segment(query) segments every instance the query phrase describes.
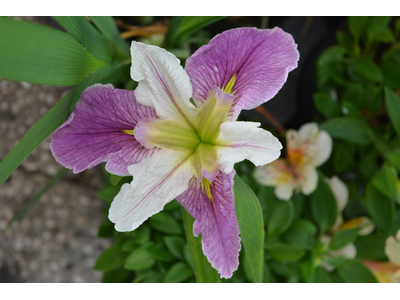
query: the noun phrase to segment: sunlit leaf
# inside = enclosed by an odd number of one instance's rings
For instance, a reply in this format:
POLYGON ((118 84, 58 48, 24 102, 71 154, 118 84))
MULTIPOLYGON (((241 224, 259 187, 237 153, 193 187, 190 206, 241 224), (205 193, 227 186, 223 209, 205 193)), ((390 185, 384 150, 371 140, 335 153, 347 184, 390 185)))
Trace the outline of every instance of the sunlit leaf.
POLYGON ((234 184, 233 191, 234 189, 235 208, 241 234, 240 234, 242 243, 246 253, 253 277, 253 282, 262 282, 264 259, 264 252, 263 248, 264 240, 264 228, 262 210, 259 201, 252 190, 248 187, 238 175, 235 175, 234 180, 234 184))
POLYGON ((201 238, 200 236, 196 237, 193 236, 193 224, 194 220, 188 212, 182 208, 181 211, 184 226, 185 230, 186 239, 188 244, 191 256, 193 263, 195 278, 198 283, 217 283, 221 282, 220 277, 215 269, 211 265, 208 261, 202 250, 201 238))
POLYGON ((65 86, 76 85, 95 70, 106 64, 92 55, 69 34, 46 26, 26 21, 3 17, 0 17, 0 77, 10 80, 23 81, 38 84, 65 86))

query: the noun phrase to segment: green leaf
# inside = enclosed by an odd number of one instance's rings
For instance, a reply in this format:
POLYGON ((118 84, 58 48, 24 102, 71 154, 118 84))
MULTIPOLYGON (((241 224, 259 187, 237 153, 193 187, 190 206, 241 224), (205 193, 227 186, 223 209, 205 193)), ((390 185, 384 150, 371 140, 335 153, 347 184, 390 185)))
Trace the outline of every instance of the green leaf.
POLYGON ((342 61, 345 53, 346 53, 346 49, 338 45, 336 45, 329 48, 322 53, 318 58, 316 66, 318 86, 322 86, 327 83, 334 73, 334 71, 340 61, 342 61))
POLYGON ((368 19, 366 16, 352 16, 348 17, 348 23, 349 29, 356 41, 359 41, 365 30, 365 29, 368 19))
POLYGON ((340 173, 346 170, 351 167, 354 163, 354 157, 356 152, 356 148, 354 144, 343 142, 333 148, 333 156, 334 168, 337 173, 340 173))
POLYGON ((338 102, 333 100, 327 93, 319 92, 314 94, 314 102, 316 106, 316 107, 320 113, 327 117, 335 117, 339 116, 340 112, 340 107, 338 102))
POLYGON ((358 236, 359 231, 359 227, 355 229, 347 230, 340 231, 337 233, 333 235, 329 248, 331 250, 338 250, 343 248, 354 241, 358 236))
POLYGON ((324 177, 320 172, 319 175, 318 184, 315 191, 310 195, 311 201, 311 211, 314 218, 316 222, 319 226, 322 232, 331 227, 335 222, 338 214, 337 205, 335 198, 329 186, 325 181, 324 177))
POLYGON ((316 226, 311 222, 305 219, 295 219, 288 230, 282 235, 282 239, 286 242, 290 244, 295 245, 303 249, 312 249, 314 242, 312 237, 317 231, 316 226))
POLYGON ((267 263, 264 264, 263 282, 264 283, 276 283, 276 280, 274 276, 270 270, 267 263))
POLYGON ((386 235, 380 235, 372 234, 374 235, 360 236, 355 240, 354 244, 357 249, 357 258, 361 259, 365 259, 369 260, 378 261, 386 260, 387 259, 384 251, 385 247, 386 235))
POLYGON ((109 63, 113 60, 114 52, 112 45, 109 40, 102 35, 84 16, 57 16, 52 17, 86 49, 94 56, 104 62, 109 63))
POLYGON ((160 212, 155 215, 152 216, 149 221, 150 221, 150 225, 155 229, 161 232, 169 234, 181 234, 182 232, 182 228, 174 218, 166 212, 160 212))
POLYGON ((396 167, 399 172, 400 170, 400 149, 398 149, 391 151, 392 152, 386 154, 386 158, 396 167))
POLYGON ((387 42, 391 42, 395 41, 395 39, 389 27, 389 23, 392 17, 390 16, 374 16, 369 18, 366 30, 367 31, 367 35, 370 42, 375 41, 387 42))
POLYGON ((178 47, 179 46, 189 38, 193 34, 206 26, 225 18, 224 16, 185 16, 180 23, 179 29, 176 34, 176 39, 175 43, 178 47))
POLYGON ((71 36, 67 33, 42 25, 26 21, 11 19, 13 18, 0 17, 0 77, 8 80, 21 81, 25 81, 36 84, 40 84, 64 86, 76 85, 95 70, 106 64, 93 56, 71 36))
POLYGON ((396 175, 395 175, 392 169, 388 166, 387 165, 383 165, 380 171, 376 173, 374 177, 373 178, 373 183, 377 189, 391 199, 395 201, 399 204, 400 204, 400 196, 399 192, 396 187, 396 183, 398 183, 397 173, 396 175))
POLYGON ((120 182, 119 181, 124 177, 113 174, 110 174, 110 183, 115 186, 116 185, 120 182))
POLYGON ((367 109, 372 113, 374 114, 378 113, 381 109, 382 103, 382 98, 383 90, 381 86, 379 85, 377 86, 372 84, 368 84, 365 89, 364 98, 360 104, 361 104, 361 106, 367 109))
POLYGON ((111 204, 112 201, 119 192, 120 190, 120 186, 106 186, 104 187, 95 195, 99 198, 110 204, 111 204))
POLYGON ((294 218, 295 213, 292 201, 280 201, 275 207, 272 212, 268 220, 268 235, 280 235, 288 229, 292 222, 294 218))
POLYGON ((351 103, 355 105, 359 105, 363 103, 365 97, 365 93, 363 85, 359 84, 349 84, 346 88, 341 98, 341 102, 347 102, 351 103))
POLYGON ((166 283, 179 283, 184 281, 188 279, 192 274, 193 273, 189 266, 187 266, 187 264, 183 262, 178 262, 171 267, 166 274, 163 282, 166 283))
POLYGON ((400 81, 397 79, 400 78, 400 65, 392 63, 393 62, 386 62, 381 65, 380 64, 381 71, 383 75, 383 80, 384 84, 393 89, 400 89, 400 81))
POLYGON ((89 18, 105 37, 107 37, 116 48, 118 49, 117 56, 118 59, 129 59, 130 55, 130 51, 129 46, 121 37, 118 29, 114 21, 113 17, 107 16, 90 16, 89 18))
POLYGON ((390 232, 393 226, 394 212, 394 202, 383 194, 370 182, 367 186, 366 190, 365 201, 366 206, 373 220, 380 229, 385 232, 390 232))
POLYGON ((248 258, 249 265, 252 271, 252 278, 253 282, 262 282, 264 259, 264 252, 263 248, 264 240, 264 227, 262 211, 259 201, 252 190, 246 185, 240 177, 236 174, 234 178, 234 186, 233 188, 236 213, 241 234, 240 234, 242 243, 248 258))
POLYGON ((97 236, 102 238, 107 237, 112 237, 114 233, 114 225, 107 217, 100 226, 98 230, 97 236))
POLYGON ((371 59, 364 57, 360 57, 355 60, 354 65, 355 71, 362 77, 367 80, 381 82, 383 81, 383 78, 382 73, 380 69, 371 59))
POLYGON ((174 258, 169 252, 167 248, 162 245, 163 244, 158 245, 152 244, 154 245, 150 245, 147 250, 155 259, 165 262, 170 262, 174 260, 174 258))
POLYGON ((120 243, 116 243, 111 246, 102 252, 95 263, 94 270, 106 272, 114 270, 120 268, 123 264, 128 254, 122 251, 120 243))
MULTIPOLYGON (((49 135, 66 121, 72 108, 73 108, 80 97, 81 92, 87 87, 95 83, 105 83, 116 82, 129 73, 129 66, 117 63, 105 66, 95 71, 84 79, 79 85, 74 88, 46 113, 28 132, 12 150, 4 157, 0 163, 0 186, 7 178, 30 153, 49 135)), ((0 23, 2 22, 2 18, 0 18, 0 23)), ((0 46, 0 53, 2 50, 0 46)))
POLYGON ((278 243, 268 244, 266 243, 265 247, 269 252, 273 258, 279 261, 289 262, 298 261, 300 258, 304 256, 306 252, 298 246, 277 242, 278 243))
POLYGON ((333 118, 323 123, 319 126, 321 130, 327 131, 332 137, 344 140, 355 144, 366 145, 371 142, 371 137, 372 133, 370 128, 368 124, 364 120, 348 117, 340 117, 338 118, 333 118))
POLYGON ((130 271, 123 268, 120 268, 110 271, 104 273, 102 279, 102 283, 120 283, 124 282, 125 278, 127 278, 130 273, 130 271))
POLYGON ((178 236, 165 236, 164 239, 164 241, 169 251, 177 258, 181 260, 185 259, 184 258, 183 253, 183 248, 186 243, 186 242, 182 237, 178 236))
POLYGON ((193 263, 193 267, 196 280, 196 282, 201 283, 211 283, 215 282, 219 283, 221 282, 220 277, 215 269, 214 270, 204 254, 202 250, 201 237, 193 237, 193 224, 194 220, 188 212, 182 207, 181 210, 185 232, 186 237, 190 252, 193 263))
POLYGON ((374 276, 369 270, 367 267, 357 260, 347 260, 339 267, 338 267, 337 271, 340 277, 347 283, 377 283, 377 282, 374 276))
POLYGON ((129 255, 126 259, 124 263, 124 268, 128 270, 138 271, 145 270, 150 268, 155 264, 155 260, 151 253, 146 249, 150 246, 146 244, 136 249, 132 252, 129 255))
POLYGON ((396 94, 393 90, 387 87, 385 87, 385 102, 387 107, 387 111, 389 115, 391 122, 393 125, 396 131, 398 136, 400 137, 400 96, 396 94))
POLYGON ((322 268, 321 267, 317 267, 316 269, 314 278, 313 283, 332 283, 332 281, 330 277, 329 273, 322 268))
POLYGON ((175 43, 181 23, 183 19, 183 16, 172 16, 170 22, 169 28, 164 40, 164 47, 167 48, 171 48, 175 46, 175 43))

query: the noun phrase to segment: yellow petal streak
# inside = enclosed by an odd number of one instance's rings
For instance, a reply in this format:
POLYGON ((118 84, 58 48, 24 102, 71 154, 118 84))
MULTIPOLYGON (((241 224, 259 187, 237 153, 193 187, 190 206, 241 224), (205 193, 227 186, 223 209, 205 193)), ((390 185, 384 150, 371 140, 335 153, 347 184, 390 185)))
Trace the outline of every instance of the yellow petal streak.
POLYGON ((134 130, 123 130, 122 132, 126 133, 130 135, 134 135, 134 130))
POLYGON ((210 187, 211 185, 210 181, 208 181, 204 176, 202 180, 200 183, 200 185, 201 189, 205 191, 207 196, 208 197, 210 202, 212 202, 212 196, 210 187))
POLYGON ((237 74, 234 74, 234 75, 230 80, 223 90, 225 92, 229 94, 232 94, 232 90, 235 83, 236 77, 237 74))
POLYGON ((211 180, 215 177, 218 171, 218 153, 216 147, 206 144, 200 144, 197 148, 193 157, 193 170, 197 178, 199 178, 203 175, 211 180))

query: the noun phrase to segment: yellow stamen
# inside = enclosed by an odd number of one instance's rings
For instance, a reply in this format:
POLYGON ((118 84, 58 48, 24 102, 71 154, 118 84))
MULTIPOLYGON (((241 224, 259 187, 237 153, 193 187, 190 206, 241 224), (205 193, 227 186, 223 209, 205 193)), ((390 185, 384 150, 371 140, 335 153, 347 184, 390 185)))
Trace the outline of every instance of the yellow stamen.
POLYGON ((122 132, 126 133, 130 135, 134 135, 134 130, 123 130, 122 132))
POLYGON ((234 75, 227 84, 223 90, 225 92, 229 94, 232 94, 232 89, 235 83, 236 75, 238 74, 234 74, 234 75))
POLYGON ((212 202, 212 196, 210 188, 211 183, 204 177, 203 177, 202 181, 200 183, 201 188, 205 191, 208 197, 210 202, 212 202))

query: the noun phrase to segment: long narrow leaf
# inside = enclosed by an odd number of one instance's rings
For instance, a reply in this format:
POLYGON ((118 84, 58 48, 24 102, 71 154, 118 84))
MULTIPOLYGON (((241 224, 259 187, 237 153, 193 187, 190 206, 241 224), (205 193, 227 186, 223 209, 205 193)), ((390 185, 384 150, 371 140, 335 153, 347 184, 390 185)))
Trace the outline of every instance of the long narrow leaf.
POLYGON ((0 17, 0 77, 10 80, 20 81, 24 81, 36 84, 40 84, 64 86, 72 86, 78 83, 95 70, 106 64, 92 55, 69 34, 46 26, 27 21, 3 17, 0 17))
POLYGON ((398 136, 400 136, 400 96, 396 94, 393 90, 387 87, 385 87, 385 101, 390 119, 395 129, 398 136))
POLYGON ((51 179, 47 182, 45 186, 27 203, 21 211, 17 213, 13 219, 8 223, 6 227, 3 231, 4 232, 9 229, 14 222, 18 220, 35 204, 39 201, 42 195, 43 195, 50 189, 63 177, 67 170, 68 169, 62 168, 61 168, 57 174, 51 179))
POLYGON ((103 61, 107 63, 111 62, 113 60, 114 52, 111 42, 105 37, 83 16, 56 16, 52 17, 83 46, 94 56, 103 61))
POLYGON ((102 33, 106 37, 111 41, 118 50, 117 54, 117 58, 125 59, 130 57, 130 50, 128 45, 120 36, 120 34, 116 25, 113 18, 109 16, 90 16, 89 18, 102 33))
POLYGON ((173 43, 177 46, 180 46, 187 39, 193 34, 206 26, 211 24, 224 18, 226 18, 223 16, 187 16, 183 18, 178 31, 176 35, 175 43, 173 43))
POLYGON ((120 80, 122 76, 126 76, 129 69, 128 65, 113 63, 115 64, 108 65, 95 71, 82 81, 79 85, 74 88, 54 106, 35 124, 21 140, 3 159, 0 163, 0 186, 18 166, 39 144, 65 121, 69 115, 70 111, 79 99, 82 91, 87 87, 95 83, 111 83, 120 80))
POLYGON ((181 211, 185 232, 186 237, 193 262, 195 278, 198 283, 220 283, 221 281, 219 276, 216 270, 212 268, 206 257, 203 253, 202 249, 201 238, 193 236, 193 226, 194 220, 191 216, 186 210, 182 208, 181 211))
POLYGON ((252 280, 257 283, 261 283, 263 279, 264 253, 264 227, 262 211, 259 201, 252 190, 248 187, 238 175, 235 175, 234 180, 234 189, 235 208, 241 234, 241 239, 252 274, 252 280))

